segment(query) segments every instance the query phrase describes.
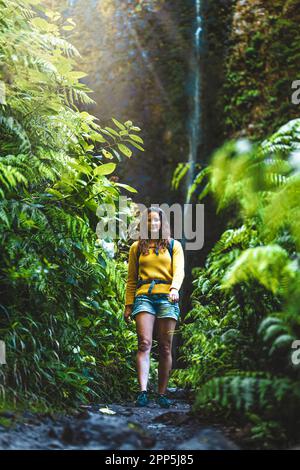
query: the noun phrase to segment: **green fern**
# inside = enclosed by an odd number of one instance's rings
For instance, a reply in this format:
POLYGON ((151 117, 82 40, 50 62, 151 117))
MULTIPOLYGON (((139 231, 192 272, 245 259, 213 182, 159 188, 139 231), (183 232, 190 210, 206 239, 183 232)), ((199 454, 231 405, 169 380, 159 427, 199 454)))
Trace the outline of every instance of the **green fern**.
POLYGON ((288 253, 278 245, 270 245, 263 247, 247 248, 229 269, 224 277, 222 284, 223 289, 231 287, 237 283, 246 282, 253 278, 269 289, 275 294, 279 293, 283 294, 288 291, 290 283, 295 280, 296 274, 292 263, 289 259, 288 253))
POLYGON ((1 78, 6 98, 0 109, 0 127, 2 138, 0 145, 0 289, 1 305, 0 333, 7 345, 11 368, 0 368, 1 400, 25 401, 27 407, 34 401, 72 406, 92 400, 128 397, 128 390, 134 386, 131 363, 136 337, 122 320, 126 276, 123 263, 116 259, 108 260, 104 250, 97 245, 97 235, 95 230, 97 205, 102 202, 116 205, 122 187, 97 172, 98 156, 106 152, 118 161, 122 159, 117 150, 119 145, 128 154, 133 155, 132 147, 143 151, 143 139, 135 134, 141 130, 130 121, 123 124, 114 119, 115 129, 108 131, 95 122, 97 118, 77 108, 83 104, 92 103, 87 86, 79 81, 83 74, 76 69, 77 48, 61 37, 57 27, 40 18, 32 2, 8 0, 1 2, 1 28, 0 32, 1 78))
POLYGON ((234 412, 254 412, 262 414, 266 417, 288 415, 293 410, 298 409, 300 402, 300 396, 299 385, 290 380, 281 378, 272 378, 272 379, 257 377, 245 377, 237 375, 235 376, 217 377, 211 380, 201 387, 197 394, 193 409, 194 412, 202 412, 209 403, 217 410, 230 410, 234 412))
POLYGON ((9 142, 11 140, 15 141, 16 138, 19 142, 19 146, 18 151, 21 152, 30 150, 31 144, 28 137, 26 132, 18 122, 11 116, 6 116, 0 115, 0 128, 2 128, 2 136, 7 138, 7 143, 5 144, 4 149, 15 146, 15 144, 9 142))
POLYGON ((300 297, 299 242, 300 238, 299 187, 299 169, 296 158, 298 154, 294 154, 294 160, 290 157, 300 149, 300 119, 288 123, 262 143, 252 144, 248 142, 229 141, 215 152, 211 161, 207 185, 200 195, 205 196, 209 190, 217 201, 217 213, 226 207, 230 209, 231 219, 227 229, 207 255, 204 266, 193 268, 192 308, 185 316, 187 323, 181 326, 183 341, 180 358, 186 362, 186 369, 175 371, 174 376, 179 382, 194 388, 196 392, 195 413, 214 415, 220 412, 227 418, 232 418, 252 425, 254 439, 265 439, 270 443, 275 437, 291 435, 299 422, 299 368, 291 362, 292 342, 300 336, 299 308, 300 297))

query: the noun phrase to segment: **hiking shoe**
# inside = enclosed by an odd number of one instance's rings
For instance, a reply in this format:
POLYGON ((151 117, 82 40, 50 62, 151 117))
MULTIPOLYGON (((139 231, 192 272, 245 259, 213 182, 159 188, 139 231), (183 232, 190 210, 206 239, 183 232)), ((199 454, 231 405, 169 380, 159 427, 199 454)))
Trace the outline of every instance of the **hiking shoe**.
POLYGON ((160 407, 164 408, 168 408, 174 403, 170 400, 169 400, 165 394, 159 394, 157 400, 156 400, 160 407))
POLYGON ((136 400, 135 405, 140 407, 145 406, 147 406, 149 402, 148 395, 147 396, 147 391, 140 391, 138 395, 136 400))

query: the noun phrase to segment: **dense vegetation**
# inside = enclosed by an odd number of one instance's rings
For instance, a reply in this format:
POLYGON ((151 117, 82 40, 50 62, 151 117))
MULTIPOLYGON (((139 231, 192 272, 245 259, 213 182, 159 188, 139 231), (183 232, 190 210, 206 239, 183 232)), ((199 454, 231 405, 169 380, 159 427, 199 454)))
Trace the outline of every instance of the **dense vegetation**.
POLYGON ((262 139, 274 132, 286 122, 299 116, 298 107, 292 103, 291 98, 293 92, 292 82, 297 79, 299 72, 299 43, 300 35, 298 26, 300 17, 300 0, 253 0, 249 1, 235 0, 227 0, 232 10, 232 18, 228 38, 228 45, 225 56, 224 79, 222 88, 219 94, 219 108, 224 117, 224 136, 238 137, 242 131, 252 139, 262 139))
MULTIPOLYGON (((97 222, 108 222, 105 216, 97 216, 97 207, 107 203, 114 207, 116 221, 122 215, 117 203, 121 192, 134 193, 134 188, 121 182, 113 173, 117 167, 144 150, 139 128, 128 118, 124 123, 112 116, 112 123, 101 123, 87 109, 95 103, 90 95, 92 91, 84 82, 87 73, 77 69, 79 63, 88 65, 92 83, 96 80, 98 64, 90 62, 89 42, 95 30, 74 33, 76 45, 83 41, 84 58, 67 38, 74 27, 74 20, 41 4, 37 0, 0 0, 0 292, 0 339, 6 342, 7 364, 0 366, 0 407, 10 403, 37 406, 73 407, 86 401, 130 399, 137 384, 135 369, 136 333, 122 319, 123 315, 128 245, 121 237, 114 241, 114 250, 96 235, 97 222)), ((201 169, 192 187, 200 202, 209 197, 216 203, 216 223, 226 221, 226 229, 206 258, 205 266, 194 268, 192 306, 180 328, 184 341, 180 353, 187 367, 173 371, 172 383, 191 388, 197 393, 193 412, 244 426, 251 446, 284 446, 299 439, 300 409, 300 367, 294 360, 294 340, 300 340, 300 289, 299 258, 300 236, 300 121, 297 107, 291 104, 291 81, 297 78, 299 1, 295 0, 253 1, 228 0, 223 2, 203 2, 205 36, 208 45, 203 63, 204 113, 204 134, 203 161, 218 142, 226 142, 213 153, 210 164, 201 169)), ((181 2, 175 0, 179 27, 174 41, 165 33, 152 9, 136 8, 126 28, 134 27, 141 37, 139 42, 132 39, 129 45, 133 63, 142 57, 148 57, 147 67, 134 77, 139 86, 135 96, 137 103, 122 107, 133 116, 140 116, 146 110, 149 160, 143 163, 130 161, 130 170, 143 187, 144 181, 136 169, 144 175, 150 167, 156 177, 157 193, 172 194, 164 183, 176 163, 185 156, 188 141, 185 125, 188 103, 183 87, 189 68, 185 52, 191 39, 188 27, 193 5, 188 4, 180 11, 181 2), (164 104, 158 91, 165 86, 167 99, 164 104), (148 65, 158 61, 155 73, 150 76, 148 65), (153 153, 156 161, 166 165, 153 165, 153 153)), ((136 84, 128 72, 127 55, 123 54, 111 65, 110 55, 106 60, 114 78, 120 72, 120 81, 128 79, 134 89, 136 84)), ((183 163, 175 173, 172 188, 176 190, 187 169, 183 163)), ((97 20, 105 23, 108 2, 100 2, 104 17, 97 20)), ((136 208, 132 200, 127 213, 133 220, 136 208)), ((152 362, 149 389, 156 372, 156 363, 152 362)), ((85 2, 78 2, 74 12, 85 11, 85 2)), ((111 45, 118 27, 117 21, 108 39, 111 45)), ((118 17, 118 8, 113 6, 113 19, 118 17)), ((172 19, 167 5, 163 15, 172 19)))
POLYGON ((136 149, 143 150, 141 137, 137 135, 140 130, 130 120, 123 124, 114 119, 112 126, 100 127, 93 116, 77 107, 91 102, 89 89, 78 80, 85 74, 76 68, 77 49, 63 38, 60 32, 61 28, 73 26, 70 22, 43 8, 34 0, 18 1, 1 1, 0 48, 1 59, 0 152, 0 312, 0 338, 6 342, 7 364, 0 367, 0 383, 1 401, 55 403, 64 407, 96 397, 108 399, 125 395, 134 383, 132 356, 136 339, 132 331, 121 322, 126 268, 122 255, 114 260, 97 238, 96 229, 99 219, 96 215, 97 206, 104 203, 112 204, 118 214, 117 202, 121 189, 133 192, 133 188, 123 185, 110 176, 123 156, 130 157, 136 149))
POLYGON ((200 202, 214 197, 216 208, 215 224, 219 218, 227 222, 226 229, 206 258, 205 266, 193 269, 193 307, 186 317, 182 330, 184 341, 182 353, 188 369, 176 371, 175 376, 195 388, 197 397, 194 408, 196 413, 223 417, 225 422, 231 421, 243 426, 250 445, 267 446, 285 446, 288 442, 299 440, 299 414, 300 386, 299 365, 292 363, 293 341, 300 338, 299 302, 300 298, 299 281, 299 201, 300 141, 299 108, 292 101, 292 82, 298 78, 299 36, 299 0, 254 1, 230 0, 218 4, 209 0, 204 2, 205 28, 207 47, 204 75, 207 126, 211 135, 208 147, 213 148, 216 142, 221 147, 213 153, 210 164, 197 175, 193 189, 200 193, 200 202), (209 70, 219 71, 210 82, 209 70), (219 65, 215 68, 215 58, 219 56, 219 65))
POLYGON ((203 116, 202 129, 205 147, 201 152, 201 161, 207 158, 213 150, 227 139, 246 136, 252 140, 262 140, 289 120, 299 117, 298 106, 292 103, 291 97, 293 92, 292 83, 299 77, 299 48, 300 34, 299 30, 300 0, 224 0, 217 2, 213 0, 203 0, 201 4, 204 24, 204 47, 202 64, 203 116))
POLYGON ((250 426, 250 443, 262 445, 286 445, 288 441, 299 438, 300 408, 300 366, 292 360, 295 349, 294 341, 300 338, 300 321, 299 312, 300 290, 299 254, 300 242, 300 208, 299 204, 300 188, 300 120, 296 119, 289 122, 260 144, 252 144, 247 140, 228 141, 214 153, 211 164, 196 175, 193 190, 201 186, 200 201, 209 192, 217 200, 217 214, 225 214, 229 221, 227 228, 211 251, 203 268, 193 268, 194 288, 192 296, 193 309, 185 316, 186 322, 181 328, 184 339, 182 353, 187 365, 187 369, 175 371, 176 378, 196 389, 195 412, 212 416, 218 416, 250 426))

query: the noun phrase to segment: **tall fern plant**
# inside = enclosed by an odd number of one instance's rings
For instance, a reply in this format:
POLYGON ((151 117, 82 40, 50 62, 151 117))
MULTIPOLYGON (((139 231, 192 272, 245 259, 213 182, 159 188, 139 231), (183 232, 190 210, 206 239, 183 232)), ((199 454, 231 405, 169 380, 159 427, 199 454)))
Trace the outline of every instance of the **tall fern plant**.
POLYGON ((122 318, 125 273, 123 260, 110 258, 102 247, 97 244, 96 225, 99 220, 95 213, 99 204, 109 203, 115 206, 118 215, 117 201, 122 189, 134 193, 135 189, 117 182, 111 175, 123 157, 131 157, 135 150, 143 151, 143 140, 138 134, 141 130, 130 121, 123 123, 112 117, 112 126, 100 127, 96 118, 81 108, 93 102, 89 96, 90 90, 79 80, 86 74, 76 69, 77 49, 62 36, 60 27, 62 21, 58 13, 47 10, 35 0, 1 0, 0 20, 0 93, 0 300, 0 338, 6 342, 7 364, 0 368, 0 397, 7 400, 8 396, 15 401, 30 400, 73 405, 93 397, 109 398, 124 395, 125 385, 132 384, 132 353, 134 342, 133 332, 125 328, 122 318), (116 271, 124 275, 116 279, 116 271))
POLYGON ((199 202, 210 192, 217 202, 217 215, 227 207, 236 215, 224 233, 209 254, 204 268, 194 268, 193 308, 187 315, 188 322, 181 327, 185 341, 181 351, 187 365, 186 370, 175 371, 176 376, 197 390, 194 411, 221 412, 228 417, 239 417, 250 421, 253 426, 252 439, 262 445, 272 445, 280 435, 282 445, 285 440, 294 438, 299 421, 300 387, 300 368, 292 359, 294 341, 300 338, 300 322, 299 311, 300 289, 299 254, 300 240, 300 118, 288 123, 260 144, 254 144, 245 139, 227 142, 214 153, 210 165, 198 173, 190 190, 190 194, 200 187, 199 202), (265 423, 274 420, 274 426, 268 427, 265 423), (288 411, 284 409, 287 400, 289 404, 288 411))

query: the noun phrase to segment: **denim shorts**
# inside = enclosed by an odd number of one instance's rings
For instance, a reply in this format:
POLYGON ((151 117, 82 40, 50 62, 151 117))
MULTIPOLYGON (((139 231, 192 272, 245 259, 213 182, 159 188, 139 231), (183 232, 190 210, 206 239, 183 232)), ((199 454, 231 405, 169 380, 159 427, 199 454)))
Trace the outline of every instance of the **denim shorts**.
POLYGON ((180 313, 179 302, 172 302, 169 298, 169 294, 141 294, 135 296, 134 302, 132 310, 131 317, 134 319, 137 314, 142 311, 147 312, 154 315, 158 318, 170 317, 178 320, 180 313))

